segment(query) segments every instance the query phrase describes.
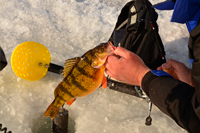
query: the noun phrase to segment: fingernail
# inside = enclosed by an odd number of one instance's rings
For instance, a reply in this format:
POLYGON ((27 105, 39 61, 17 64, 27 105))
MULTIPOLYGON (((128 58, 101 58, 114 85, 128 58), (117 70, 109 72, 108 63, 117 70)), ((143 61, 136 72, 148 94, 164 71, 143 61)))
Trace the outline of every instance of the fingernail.
POLYGON ((167 67, 167 63, 161 64, 163 65, 163 67, 167 67))

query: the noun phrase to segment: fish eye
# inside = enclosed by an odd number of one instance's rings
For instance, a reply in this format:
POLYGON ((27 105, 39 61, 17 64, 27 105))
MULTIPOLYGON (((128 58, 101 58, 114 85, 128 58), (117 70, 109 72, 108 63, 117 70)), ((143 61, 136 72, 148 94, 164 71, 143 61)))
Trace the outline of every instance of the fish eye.
POLYGON ((104 48, 100 48, 99 51, 99 52, 103 52, 104 50, 104 48))

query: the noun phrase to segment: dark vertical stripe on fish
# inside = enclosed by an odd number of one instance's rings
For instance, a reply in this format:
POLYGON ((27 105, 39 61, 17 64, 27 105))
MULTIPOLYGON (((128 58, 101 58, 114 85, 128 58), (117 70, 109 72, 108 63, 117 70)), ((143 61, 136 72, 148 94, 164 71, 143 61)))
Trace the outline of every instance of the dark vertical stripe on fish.
MULTIPOLYGON (((72 97, 74 97, 65 87, 64 88, 62 84, 60 87, 60 89, 61 91, 67 94, 72 97)), ((65 80, 64 82, 69 85, 69 83, 65 80)))
POLYGON ((58 95, 58 98, 63 101, 66 101, 62 96, 58 95))
POLYGON ((76 87, 83 91, 88 91, 85 87, 84 89, 84 85, 83 87, 79 82, 77 82, 73 74, 71 75, 72 81, 76 87))
POLYGON ((90 64, 90 60, 89 60, 88 56, 84 56, 83 58, 85 59, 83 59, 86 63, 90 64))
POLYGON ((77 65, 75 69, 77 69, 77 71, 78 71, 83 75, 89 78, 93 78, 93 75, 89 75, 85 70, 85 69, 80 67, 77 65))
POLYGON ((57 105, 61 104, 61 102, 63 99, 61 96, 57 95, 55 101, 53 102, 57 105))

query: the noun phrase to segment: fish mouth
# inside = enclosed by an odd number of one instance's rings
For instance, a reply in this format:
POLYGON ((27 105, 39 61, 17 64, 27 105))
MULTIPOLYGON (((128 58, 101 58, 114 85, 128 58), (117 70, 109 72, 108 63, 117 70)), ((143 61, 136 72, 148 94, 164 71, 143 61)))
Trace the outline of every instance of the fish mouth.
POLYGON ((113 44, 109 41, 107 44, 108 45, 107 50, 110 54, 114 53, 115 48, 113 44))

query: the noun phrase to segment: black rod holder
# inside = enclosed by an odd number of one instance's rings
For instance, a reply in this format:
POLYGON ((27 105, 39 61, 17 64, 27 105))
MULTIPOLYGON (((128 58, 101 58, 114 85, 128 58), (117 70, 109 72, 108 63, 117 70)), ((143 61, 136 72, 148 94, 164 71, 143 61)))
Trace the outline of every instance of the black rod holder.
POLYGON ((61 74, 63 73, 63 69, 65 69, 63 67, 52 63, 50 63, 48 70, 49 71, 54 73, 61 74))
POLYGON ((67 110, 63 108, 61 108, 56 116, 53 120, 53 122, 52 129, 53 133, 68 133, 68 110, 67 110))

